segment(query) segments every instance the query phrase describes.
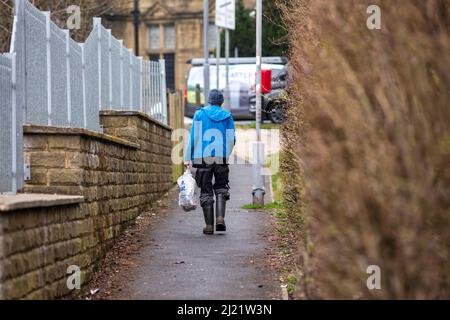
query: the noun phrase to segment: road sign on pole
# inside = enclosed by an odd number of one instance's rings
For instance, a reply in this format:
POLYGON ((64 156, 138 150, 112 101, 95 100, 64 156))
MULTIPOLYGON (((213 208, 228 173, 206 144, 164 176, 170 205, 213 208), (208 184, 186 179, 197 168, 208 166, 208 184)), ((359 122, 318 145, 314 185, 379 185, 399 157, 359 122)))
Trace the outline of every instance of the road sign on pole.
POLYGON ((235 29, 235 0, 216 0, 215 13, 215 24, 220 27, 233 30, 235 29))

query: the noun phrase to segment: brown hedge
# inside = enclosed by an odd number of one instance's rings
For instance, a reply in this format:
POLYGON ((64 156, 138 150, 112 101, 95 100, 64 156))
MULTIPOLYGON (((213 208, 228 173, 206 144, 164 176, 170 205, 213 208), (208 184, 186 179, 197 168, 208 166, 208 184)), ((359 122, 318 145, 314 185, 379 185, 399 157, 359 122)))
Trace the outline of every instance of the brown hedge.
POLYGON ((288 118, 283 135, 284 159, 281 167, 286 173, 285 192, 288 214, 300 239, 298 250, 299 284, 295 298, 450 298, 450 34, 450 2, 443 0, 424 0, 369 1, 381 8, 382 30, 369 30, 366 25, 368 2, 360 0, 293 0, 282 2, 289 31, 293 72, 288 118), (382 290, 367 290, 368 265, 378 265, 381 269, 382 290))

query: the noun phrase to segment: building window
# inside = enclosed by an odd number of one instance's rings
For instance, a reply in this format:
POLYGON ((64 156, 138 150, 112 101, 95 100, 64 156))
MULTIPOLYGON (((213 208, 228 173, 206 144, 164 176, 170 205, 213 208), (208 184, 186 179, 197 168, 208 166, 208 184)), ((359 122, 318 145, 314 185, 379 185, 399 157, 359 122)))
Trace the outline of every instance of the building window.
POLYGON ((150 37, 149 41, 150 45, 149 51, 149 59, 152 61, 157 61, 161 58, 165 59, 166 75, 166 88, 170 90, 175 90, 175 61, 176 39, 175 24, 155 24, 149 26, 149 33, 150 37))
POLYGON ((166 88, 172 91, 176 90, 175 89, 175 55, 172 53, 165 53, 164 55, 166 71, 166 88))
POLYGON ((164 25, 164 48, 167 50, 175 50, 176 46, 176 41, 175 26, 173 25, 164 25))
POLYGON ((150 41, 150 49, 153 50, 158 50, 161 48, 160 41, 161 43, 160 34, 160 26, 158 25, 153 25, 149 27, 150 41))
POLYGON ((150 54, 149 56, 149 60, 152 61, 154 61, 158 62, 161 58, 160 54, 150 54))

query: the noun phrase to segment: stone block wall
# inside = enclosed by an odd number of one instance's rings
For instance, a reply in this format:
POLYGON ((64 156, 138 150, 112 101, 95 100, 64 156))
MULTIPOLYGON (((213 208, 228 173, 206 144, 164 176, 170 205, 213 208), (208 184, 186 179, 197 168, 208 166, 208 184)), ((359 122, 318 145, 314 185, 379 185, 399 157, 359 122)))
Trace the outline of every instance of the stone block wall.
MULTIPOLYGON (((0 212, 0 299, 49 299, 66 296, 71 293, 67 286, 67 268, 71 265, 76 265, 80 268, 82 281, 89 279, 100 253, 99 240, 93 231, 92 219, 88 218, 90 214, 82 205, 73 204, 45 207, 24 208, 16 210, 0 212)), ((43 199, 47 195, 41 195, 43 199)))
POLYGON ((80 129, 42 126, 24 126, 25 160, 31 167, 31 180, 27 181, 23 192, 28 193, 74 195, 84 196, 84 201, 78 205, 23 210, 0 213, 3 217, 0 223, 5 222, 9 227, 0 232, 0 239, 9 249, 3 252, 0 270, 0 285, 5 289, 5 298, 55 298, 72 294, 64 283, 67 279, 66 268, 71 264, 79 265, 83 273, 83 282, 89 281, 92 271, 127 224, 131 222, 142 212, 148 209, 157 198, 172 187, 171 129, 139 112, 106 111, 101 113, 101 123, 105 129, 103 134, 80 129), (25 228, 19 224, 15 227, 17 221, 25 221, 29 218, 35 222, 25 228), (19 247, 26 242, 30 247, 19 247))
POLYGON ((144 194, 154 194, 160 192, 154 188, 168 190, 172 184, 172 163, 171 158, 172 144, 171 137, 172 129, 164 124, 154 120, 144 113, 108 110, 104 110, 100 112, 100 118, 104 133, 113 136, 137 143, 140 148, 139 158, 138 160, 141 165, 140 172, 147 173, 141 177, 145 178, 144 185, 148 189, 144 190, 144 194))

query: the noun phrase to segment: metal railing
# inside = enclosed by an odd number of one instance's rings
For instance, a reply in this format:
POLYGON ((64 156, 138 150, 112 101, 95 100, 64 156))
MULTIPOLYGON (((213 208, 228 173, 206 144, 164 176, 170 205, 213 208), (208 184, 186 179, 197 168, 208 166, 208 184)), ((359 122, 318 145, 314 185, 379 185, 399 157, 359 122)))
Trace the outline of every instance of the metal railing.
POLYGON ((10 53, 0 55, 0 146, 2 154, 0 161, 0 193, 14 193, 23 186, 23 123, 42 125, 80 127, 100 132, 99 110, 104 109, 140 111, 167 125, 167 109, 164 60, 148 61, 134 55, 131 50, 124 47, 123 42, 111 35, 111 31, 103 27, 100 18, 94 18, 93 29, 84 43, 78 43, 71 39, 68 30, 61 29, 50 20, 50 13, 41 11, 25 0, 16 0, 10 53))

